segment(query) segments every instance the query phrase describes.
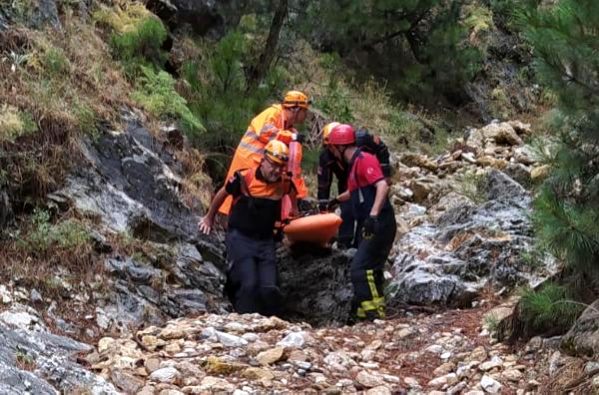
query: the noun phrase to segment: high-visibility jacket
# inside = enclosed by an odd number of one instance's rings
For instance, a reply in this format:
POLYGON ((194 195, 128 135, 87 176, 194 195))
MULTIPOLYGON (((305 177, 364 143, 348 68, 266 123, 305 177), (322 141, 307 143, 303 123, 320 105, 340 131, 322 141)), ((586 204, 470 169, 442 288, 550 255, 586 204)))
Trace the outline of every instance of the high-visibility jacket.
POLYGON ((292 187, 289 181, 282 179, 275 183, 265 182, 256 168, 237 171, 232 179, 228 181, 225 188, 232 196, 234 200, 231 213, 229 217, 228 229, 236 229, 248 237, 264 239, 273 237, 273 231, 276 221, 280 220, 281 208, 281 201, 285 195, 291 192, 292 187))
POLYGON ((297 198, 300 199, 307 197, 308 191, 302 176, 301 164, 303 156, 303 148, 301 144, 297 141, 293 141, 289 143, 289 151, 288 172, 294 185, 297 192, 297 198))
MULTIPOLYGON (((236 171, 246 168, 253 168, 259 164, 264 154, 264 146, 271 140, 277 137, 278 132, 285 129, 285 114, 282 105, 276 104, 269 107, 263 111, 252 120, 247 130, 243 136, 236 150, 229 168, 226 179, 230 179, 236 171)), ((307 190, 301 177, 301 163, 302 151, 301 146, 298 142, 299 147, 295 151, 299 151, 299 161, 292 168, 288 167, 295 177, 294 183, 298 192, 298 197, 303 197, 307 196, 307 190)), ((231 209, 232 197, 227 197, 219 209, 219 212, 225 215, 229 215, 231 209)), ((298 157, 298 153, 294 156, 298 157)))

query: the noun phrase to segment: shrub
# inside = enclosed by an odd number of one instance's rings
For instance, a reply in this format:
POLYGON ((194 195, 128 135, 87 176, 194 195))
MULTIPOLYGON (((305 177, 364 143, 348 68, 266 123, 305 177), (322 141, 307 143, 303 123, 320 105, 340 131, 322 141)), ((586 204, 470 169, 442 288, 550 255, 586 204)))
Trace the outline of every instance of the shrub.
POLYGON ((20 240, 20 245, 32 252, 46 253, 52 247, 67 250, 73 250, 83 246, 91 240, 85 227, 79 222, 72 220, 68 220, 55 224, 51 224, 50 219, 50 214, 47 210, 35 209, 31 219, 30 230, 23 239, 20 240))
POLYGON ((70 71, 70 63, 63 50, 59 48, 52 46, 45 50, 40 59, 45 73, 53 77, 68 75, 70 71))
POLYGON ((113 33, 111 40, 111 46, 116 57, 123 61, 129 73, 134 73, 136 64, 148 62, 155 65, 160 66, 164 63, 166 57, 161 48, 167 36, 167 32, 161 21, 153 17, 147 17, 142 20, 132 30, 121 33, 113 33))
POLYGON ((282 89, 282 71, 276 67, 271 69, 262 83, 255 89, 247 92, 247 80, 244 70, 245 60, 252 57, 251 36, 245 35, 236 30, 226 35, 213 47, 207 46, 203 58, 186 62, 180 70, 188 90, 189 107, 194 114, 203 120, 207 133, 203 133, 196 141, 197 146, 208 152, 206 162, 212 177, 218 179, 226 173, 230 156, 246 129, 251 119, 265 107, 269 97, 279 96, 282 89))
POLYGON ((7 105, 3 105, 0 109, 0 140, 13 141, 19 137, 37 131, 37 127, 33 118, 29 113, 19 111, 17 108, 7 105))
POLYGON ((190 110, 187 105, 187 101, 176 92, 175 87, 175 81, 171 75, 164 71, 155 72, 152 68, 141 66, 142 75, 138 80, 138 87, 134 93, 130 96, 139 103, 149 112, 159 117, 163 117, 168 116, 177 118, 181 121, 183 128, 190 137, 197 138, 201 132, 205 130, 201 122, 190 110))
POLYGON ((473 172, 467 172, 462 175, 459 186, 459 190, 457 192, 468 198, 475 203, 480 204, 486 201, 487 197, 483 187, 484 185, 486 175, 484 173, 480 174, 473 172))
POLYGON ((549 282, 538 291, 530 290, 525 290, 520 302, 520 319, 529 332, 534 333, 541 333, 554 334, 563 333, 569 329, 583 309, 583 305, 571 299, 570 293, 566 287, 560 286, 549 282))

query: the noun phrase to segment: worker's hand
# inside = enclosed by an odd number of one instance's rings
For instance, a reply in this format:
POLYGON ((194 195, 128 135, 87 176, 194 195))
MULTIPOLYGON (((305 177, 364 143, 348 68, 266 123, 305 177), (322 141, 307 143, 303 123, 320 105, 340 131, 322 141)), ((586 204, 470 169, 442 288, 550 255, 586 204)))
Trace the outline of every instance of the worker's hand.
POLYGON ((199 230, 203 233, 207 235, 210 234, 211 230, 213 226, 214 218, 209 218, 208 216, 204 216, 200 221, 198 224, 199 230))
POLYGON ((362 235, 364 239, 371 239, 378 231, 378 220, 377 216, 371 216, 365 220, 363 224, 363 226, 362 235))
POLYGON ((337 198, 334 198, 329 200, 326 207, 327 211, 331 212, 333 211, 339 206, 340 202, 337 198))

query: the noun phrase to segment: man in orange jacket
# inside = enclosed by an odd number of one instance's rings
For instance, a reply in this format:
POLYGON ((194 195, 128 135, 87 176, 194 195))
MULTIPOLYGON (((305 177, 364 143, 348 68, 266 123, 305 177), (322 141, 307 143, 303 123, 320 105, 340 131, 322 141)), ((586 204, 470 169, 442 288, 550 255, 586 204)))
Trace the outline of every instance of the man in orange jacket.
POLYGON ((231 266, 227 273, 227 292, 236 311, 240 313, 260 313, 264 315, 276 315, 280 309, 281 295, 277 282, 277 267, 273 229, 280 218, 282 199, 286 194, 295 199, 295 188, 289 179, 284 179, 283 175, 287 168, 289 149, 283 142, 274 140, 266 144, 264 154, 259 164, 236 172, 216 194, 207 213, 200 221, 199 228, 202 233, 209 234, 213 226, 217 209, 227 196, 231 196, 234 200, 229 218, 226 239, 227 255, 231 266))
MULTIPOLYGON (((262 112, 253 119, 237 147, 227 174, 227 179, 233 176, 236 171, 256 166, 262 160, 265 145, 270 141, 276 139, 282 141, 289 146, 290 150, 288 169, 297 192, 297 198, 301 199, 307 196, 307 189, 301 176, 301 166, 302 150, 298 135, 293 126, 304 122, 310 103, 308 96, 300 91, 290 91, 285 94, 282 103, 273 105, 262 112)), ((233 198, 228 197, 220 207, 219 212, 225 215, 229 215, 233 198)))

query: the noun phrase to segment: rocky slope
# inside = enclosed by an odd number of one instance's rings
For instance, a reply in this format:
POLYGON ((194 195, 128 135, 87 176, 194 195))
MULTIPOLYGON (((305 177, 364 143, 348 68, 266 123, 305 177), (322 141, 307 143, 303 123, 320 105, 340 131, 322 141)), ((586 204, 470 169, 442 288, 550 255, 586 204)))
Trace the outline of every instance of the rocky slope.
MULTIPOLYGON (((92 383, 108 381, 124 393, 200 393, 221 386, 223 390, 252 392, 275 391, 317 391, 342 392, 368 390, 373 392, 490 391, 534 390, 544 382, 545 366, 533 367, 537 355, 492 342, 487 327, 511 312, 509 306, 489 313, 501 295, 523 283, 534 285, 555 270, 551 262, 533 267, 527 266, 521 253, 530 249, 532 241, 528 214, 530 195, 514 178, 528 186, 541 171, 522 139, 530 128, 520 123, 491 124, 456 141, 451 152, 436 158, 407 153, 396 157, 397 176, 392 195, 400 228, 387 273, 390 320, 345 328, 351 291, 347 270, 353 250, 292 251, 281 245, 281 285, 285 295, 286 317, 297 323, 271 318, 230 314, 230 306, 222 294, 225 263, 221 237, 200 237, 196 228, 202 205, 184 203, 177 149, 167 144, 169 136, 152 136, 132 114, 128 114, 129 126, 126 131, 105 133, 100 139, 83 143, 85 163, 72 173, 65 187, 49 196, 54 203, 97 219, 95 242, 104 255, 105 284, 101 291, 93 286, 81 294, 71 286, 72 299, 79 300, 90 309, 85 330, 91 337, 118 330, 122 335, 100 339, 95 351, 85 356, 86 366, 97 374, 92 383), (121 232, 152 247, 152 254, 115 254, 114 235, 121 232), (442 310, 448 307, 471 308, 467 310, 442 310)), ((18 286, 3 287, 3 302, 26 301, 38 307, 38 321, 49 320, 62 333, 76 333, 81 324, 62 319, 51 312, 54 304, 18 286)), ((16 348, 5 349, 5 361, 11 372, 19 371, 16 348)), ((37 361, 32 369, 38 378, 45 377, 37 361)), ((43 353, 37 352, 34 358, 43 366, 43 353)), ((84 352, 84 345, 64 352, 84 352)), ((21 308, 16 314, 36 314, 21 308)), ((50 380, 47 385, 62 386, 50 380)))

